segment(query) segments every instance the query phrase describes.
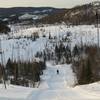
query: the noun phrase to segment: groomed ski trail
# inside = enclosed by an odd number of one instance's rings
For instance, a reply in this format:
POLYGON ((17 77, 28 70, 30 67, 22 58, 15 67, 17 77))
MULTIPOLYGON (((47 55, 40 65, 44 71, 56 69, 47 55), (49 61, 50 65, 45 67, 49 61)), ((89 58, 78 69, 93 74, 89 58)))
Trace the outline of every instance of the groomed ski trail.
POLYGON ((42 80, 40 85, 38 89, 32 92, 29 96, 30 97, 26 99, 29 100, 100 100, 100 96, 97 94, 93 95, 95 94, 91 93, 88 91, 78 87, 74 88, 76 87, 73 87, 75 83, 75 77, 72 71, 71 66, 72 65, 57 65, 55 66, 49 63, 47 63, 47 68, 44 72, 44 73, 41 77, 42 80), (59 74, 57 74, 57 69, 59 70, 59 74))

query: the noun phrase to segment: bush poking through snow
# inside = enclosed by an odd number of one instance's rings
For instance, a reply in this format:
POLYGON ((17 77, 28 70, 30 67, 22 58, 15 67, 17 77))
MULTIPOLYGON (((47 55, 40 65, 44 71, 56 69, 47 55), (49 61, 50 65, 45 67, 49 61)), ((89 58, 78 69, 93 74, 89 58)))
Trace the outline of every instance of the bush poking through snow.
POLYGON ((0 24, 0 33, 5 33, 6 34, 12 30, 6 25, 1 23, 0 24))

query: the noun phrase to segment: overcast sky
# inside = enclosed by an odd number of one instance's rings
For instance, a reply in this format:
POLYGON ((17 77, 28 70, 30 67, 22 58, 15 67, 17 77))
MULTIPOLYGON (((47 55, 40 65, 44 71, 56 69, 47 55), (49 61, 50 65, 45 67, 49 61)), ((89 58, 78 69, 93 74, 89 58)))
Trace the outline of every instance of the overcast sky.
MULTIPOLYGON (((95 0, 0 0, 0 7, 19 7, 23 6, 30 7, 38 7, 42 6, 40 7, 44 6, 42 7, 47 6, 51 7, 64 8, 70 8, 74 6, 83 4, 88 3, 93 1, 97 1, 95 0)), ((100 0, 97 0, 99 1, 100 1, 100 0)))

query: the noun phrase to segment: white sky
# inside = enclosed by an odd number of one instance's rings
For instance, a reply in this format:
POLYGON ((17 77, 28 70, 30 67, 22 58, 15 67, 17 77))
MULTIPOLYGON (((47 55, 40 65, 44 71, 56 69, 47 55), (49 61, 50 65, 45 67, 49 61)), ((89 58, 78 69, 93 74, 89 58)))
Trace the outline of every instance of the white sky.
MULTIPOLYGON (((65 8, 69 8, 74 6, 83 4, 88 3, 93 1, 97 1, 95 0, 0 0, 0 7, 21 7, 22 6, 31 7, 29 6, 34 7, 38 7, 42 6, 40 7, 44 6, 42 7, 47 6, 52 7, 65 8)), ((99 1, 100 1, 100 0, 97 0, 99 1)))

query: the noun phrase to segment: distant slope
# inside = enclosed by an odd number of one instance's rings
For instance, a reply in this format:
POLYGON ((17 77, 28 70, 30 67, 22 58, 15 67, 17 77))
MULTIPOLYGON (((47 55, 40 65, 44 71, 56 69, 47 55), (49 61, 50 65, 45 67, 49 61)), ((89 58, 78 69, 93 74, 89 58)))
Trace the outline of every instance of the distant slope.
POLYGON ((28 17, 33 16, 32 20, 30 20, 31 22, 35 19, 37 19, 36 24, 37 22, 40 23, 49 24, 60 23, 64 22, 68 24, 72 24, 76 25, 83 24, 95 24, 96 22, 96 9, 98 9, 98 18, 100 18, 100 1, 96 1, 98 2, 93 2, 91 3, 78 6, 68 9, 53 8, 51 7, 22 7, 6 8, 0 8, 0 18, 6 20, 3 18, 8 18, 10 22, 12 21, 16 23, 17 22, 19 22, 20 17, 24 15, 28 15, 28 17))
POLYGON ((26 13, 35 14, 49 14, 53 13, 58 12, 63 9, 54 8, 50 7, 14 7, 12 8, 0 8, 0 16, 3 17, 7 17, 13 15, 18 15, 18 16, 26 13))
POLYGON ((91 24, 96 23, 96 9, 98 9, 98 18, 100 18, 100 1, 96 1, 98 2, 94 2, 87 4, 83 5, 74 7, 74 8, 64 10, 55 14, 50 15, 45 17, 46 18, 41 19, 40 22, 45 23, 53 24, 54 23, 58 22, 58 23, 63 21, 69 24, 76 24, 74 25, 83 24, 91 24))

